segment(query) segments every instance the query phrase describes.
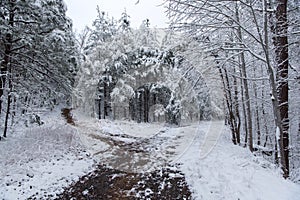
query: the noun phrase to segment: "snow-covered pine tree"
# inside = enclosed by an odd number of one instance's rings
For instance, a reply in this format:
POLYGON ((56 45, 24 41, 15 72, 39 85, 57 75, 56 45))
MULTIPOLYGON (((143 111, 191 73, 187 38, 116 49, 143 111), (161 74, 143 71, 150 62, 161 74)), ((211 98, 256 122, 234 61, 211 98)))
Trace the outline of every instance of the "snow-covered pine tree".
POLYGON ((117 28, 116 21, 112 18, 108 16, 108 14, 101 10, 99 6, 97 6, 97 17, 93 22, 89 36, 86 49, 88 53, 90 48, 91 49, 95 47, 96 47, 101 44, 101 43, 110 41, 116 33, 117 32, 117 28))
POLYGON ((35 108, 45 107, 48 108, 56 104, 70 93, 72 84, 76 70, 76 51, 72 29, 70 20, 65 16, 66 8, 62 0, 50 0, 40 1, 36 0, 26 1, 12 1, 4 0, 0 2, 1 20, 0 46, 2 47, 0 51, 1 61, 1 85, 0 89, 1 107, 1 113, 5 113, 5 117, 1 114, 4 126, 3 128, 5 137, 8 127, 8 120, 10 116, 19 114, 19 116, 29 111, 33 115, 35 108), (13 104, 14 111, 10 111, 13 104), (6 105, 5 110, 2 105, 6 105))
POLYGON ((158 48, 160 44, 159 44, 157 36, 157 32, 156 29, 150 26, 150 22, 149 19, 145 19, 142 23, 139 28, 136 32, 136 42, 138 46, 143 47, 158 48))
POLYGON ((121 13, 121 17, 118 21, 118 33, 120 33, 125 32, 125 33, 129 31, 132 31, 130 19, 130 17, 127 13, 126 8, 122 14, 121 13))

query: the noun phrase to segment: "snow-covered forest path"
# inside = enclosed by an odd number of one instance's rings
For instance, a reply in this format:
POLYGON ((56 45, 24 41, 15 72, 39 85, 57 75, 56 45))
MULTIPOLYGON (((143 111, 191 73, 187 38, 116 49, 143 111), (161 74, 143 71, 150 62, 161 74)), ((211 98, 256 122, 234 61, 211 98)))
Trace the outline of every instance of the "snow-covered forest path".
POLYGON ((102 120, 97 123, 86 121, 80 121, 76 123, 76 127, 80 136, 81 140, 91 154, 102 162, 111 167, 122 171, 133 172, 144 172, 167 165, 180 157, 192 142, 196 135, 198 124, 195 124, 183 127, 166 127, 159 124, 139 124, 121 121, 115 123, 108 120, 102 120))
POLYGON ((75 123, 68 124, 56 116, 49 117, 48 125, 20 130, 19 135, 9 138, 5 141, 1 141, 0 159, 6 162, 0 162, 0 199, 8 200, 33 198, 42 199, 69 199, 73 197, 84 198, 127 199, 146 199, 179 199, 188 198, 209 200, 222 199, 229 200, 233 199, 250 200, 256 199, 289 200, 300 200, 300 185, 283 179, 277 167, 260 156, 250 153, 248 149, 233 145, 230 138, 229 130, 224 125, 223 121, 202 122, 178 127, 167 126, 163 124, 138 123, 130 121, 121 121, 99 120, 75 115, 75 123))
POLYGON ((86 141, 91 138, 96 139, 107 145, 106 148, 98 152, 96 145, 90 149, 94 156, 99 156, 100 160, 111 167, 122 171, 143 173, 153 171, 169 165, 177 166, 178 170, 182 171, 192 193, 192 197, 196 199, 241 199, 245 200, 260 199, 277 199, 298 200, 300 197, 300 186, 289 181, 283 180, 280 173, 273 164, 266 161, 260 156, 254 156, 246 149, 233 145, 230 140, 229 130, 225 126, 223 121, 200 122, 200 124, 192 124, 187 126, 177 127, 166 127, 153 124, 140 124, 122 121, 116 122, 101 120, 96 127, 88 122, 82 122, 78 124, 78 130, 84 132, 85 138, 81 138, 86 141), (101 126, 102 133, 98 133, 101 126), (282 190, 282 193, 273 192, 282 190))

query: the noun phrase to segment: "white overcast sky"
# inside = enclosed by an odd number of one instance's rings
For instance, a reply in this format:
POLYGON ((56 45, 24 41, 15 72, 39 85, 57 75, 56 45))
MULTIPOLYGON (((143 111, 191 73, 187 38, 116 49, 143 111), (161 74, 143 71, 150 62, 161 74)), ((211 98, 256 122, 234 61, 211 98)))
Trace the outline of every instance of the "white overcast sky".
POLYGON ((148 18, 152 27, 162 28, 167 26, 166 24, 168 20, 167 19, 163 6, 158 6, 163 3, 163 0, 139 0, 139 4, 136 4, 137 0, 64 0, 68 8, 67 14, 73 21, 73 25, 75 30, 79 31, 83 29, 86 25, 91 26, 92 22, 97 16, 96 6, 99 4, 100 10, 104 11, 109 14, 109 16, 119 19, 121 17, 121 13, 126 9, 127 12, 130 17, 131 25, 133 28, 139 27, 143 20, 148 18))

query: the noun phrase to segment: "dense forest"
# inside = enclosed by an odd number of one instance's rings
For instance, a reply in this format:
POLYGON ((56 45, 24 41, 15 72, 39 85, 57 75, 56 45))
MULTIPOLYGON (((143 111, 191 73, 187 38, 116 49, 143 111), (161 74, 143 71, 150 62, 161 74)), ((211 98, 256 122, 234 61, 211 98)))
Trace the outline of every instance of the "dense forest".
POLYGON ((21 125, 29 126, 44 124, 40 114, 50 111, 58 106, 71 107, 99 119, 116 119, 135 120, 139 122, 165 122, 180 125, 201 120, 225 119, 225 123, 230 127, 232 143, 248 149, 256 155, 260 155, 277 165, 282 171, 283 178, 290 178, 294 181, 300 181, 300 69, 299 65, 300 45, 300 2, 296 0, 237 0, 216 1, 212 0, 165 0, 164 5, 171 23, 169 28, 161 29, 153 28, 146 16, 138 29, 132 29, 129 14, 123 12, 117 20, 111 17, 99 7, 95 8, 98 14, 91 27, 87 27, 79 33, 74 33, 72 29, 72 20, 66 16, 67 7, 62 0, 0 0, 0 7, 0 121, 1 139, 8 137, 14 132, 14 128, 21 125))

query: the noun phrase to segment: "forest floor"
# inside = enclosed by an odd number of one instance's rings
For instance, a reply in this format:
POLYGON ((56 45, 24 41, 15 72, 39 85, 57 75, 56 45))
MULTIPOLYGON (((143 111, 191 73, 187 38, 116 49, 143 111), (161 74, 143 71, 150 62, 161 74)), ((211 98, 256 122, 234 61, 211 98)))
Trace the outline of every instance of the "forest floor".
POLYGON ((39 127, 19 128, 5 140, 0 141, 0 199, 134 199, 239 199, 243 200, 264 199, 296 200, 300 199, 300 185, 281 178, 279 170, 260 156, 252 154, 246 149, 231 144, 229 132, 221 121, 203 122, 174 127, 156 123, 152 124, 123 121, 98 120, 84 117, 77 113, 73 119, 66 109, 64 115, 67 120, 63 119, 57 112, 43 117, 44 125, 39 127))

